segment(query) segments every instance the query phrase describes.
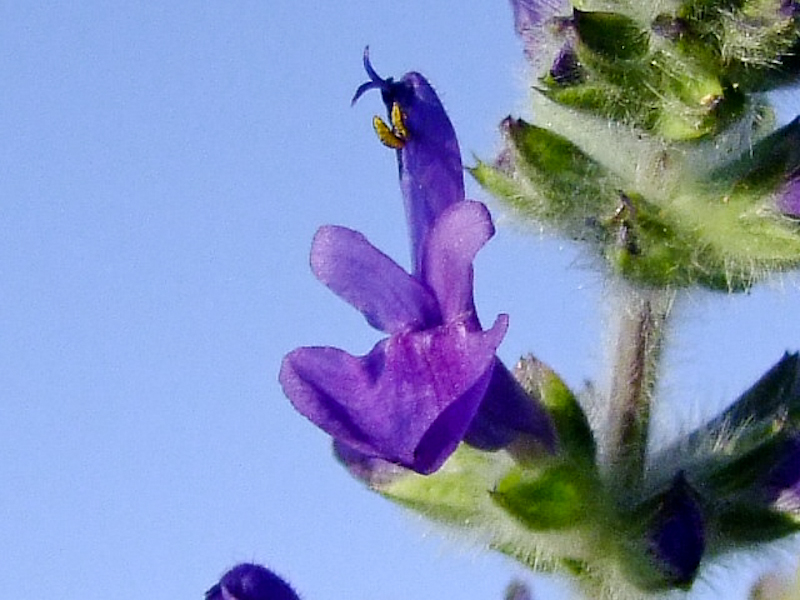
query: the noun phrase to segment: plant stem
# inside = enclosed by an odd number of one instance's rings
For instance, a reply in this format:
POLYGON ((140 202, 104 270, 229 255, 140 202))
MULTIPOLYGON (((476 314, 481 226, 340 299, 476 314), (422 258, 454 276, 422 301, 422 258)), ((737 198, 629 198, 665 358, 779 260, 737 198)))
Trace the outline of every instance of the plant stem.
POLYGON ((664 327, 672 306, 674 294, 671 290, 630 288, 620 291, 618 302, 613 368, 608 401, 605 407, 604 424, 605 435, 601 436, 601 458, 607 476, 614 477, 615 483, 614 488, 629 491, 638 490, 642 484, 647 447, 650 415, 662 346, 664 327))

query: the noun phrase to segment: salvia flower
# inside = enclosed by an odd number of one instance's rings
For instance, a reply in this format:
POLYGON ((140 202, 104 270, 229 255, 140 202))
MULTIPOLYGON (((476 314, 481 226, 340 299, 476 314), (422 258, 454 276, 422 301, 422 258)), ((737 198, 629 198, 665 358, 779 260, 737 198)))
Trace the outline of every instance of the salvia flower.
POLYGON ((460 154, 452 125, 430 84, 418 73, 408 73, 398 81, 378 77, 365 54, 365 66, 371 80, 358 89, 355 99, 369 89, 380 89, 395 129, 387 140, 398 150, 401 183, 411 235, 413 267, 411 275, 353 230, 334 226, 321 227, 312 241, 311 268, 317 278, 362 313, 372 326, 388 334, 367 355, 357 357, 332 347, 308 347, 296 349, 284 358, 279 378, 285 392, 297 410, 335 438, 346 465, 370 464, 353 458, 359 454, 394 463, 424 474, 437 470, 465 437, 476 420, 476 443, 489 448, 509 442, 511 430, 533 435, 552 448, 554 441, 553 429, 544 411, 504 377, 508 373, 494 354, 507 329, 508 317, 501 314, 490 329, 483 330, 476 313, 473 298, 473 260, 477 252, 495 233, 491 218, 484 204, 465 200, 460 154), (503 416, 490 426, 475 415, 491 418, 499 412, 503 416), (517 413, 492 408, 505 405, 519 407, 517 413))
POLYGON ((299 600, 299 596, 294 591, 286 582, 265 567, 255 564, 243 563, 234 567, 222 576, 219 582, 207 591, 205 595, 205 600, 299 600))

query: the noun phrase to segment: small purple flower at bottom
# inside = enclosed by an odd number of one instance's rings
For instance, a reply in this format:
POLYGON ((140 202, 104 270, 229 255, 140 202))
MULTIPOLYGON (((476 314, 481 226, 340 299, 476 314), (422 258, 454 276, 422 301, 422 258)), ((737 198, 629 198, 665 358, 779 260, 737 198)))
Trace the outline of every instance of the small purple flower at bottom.
POLYGON ((530 589, 523 583, 519 581, 514 581, 505 589, 504 600, 532 600, 532 595, 530 589))
POLYGON ((264 567, 256 564, 243 563, 234 567, 222 576, 221 580, 206 592, 204 600, 300 600, 298 596, 288 584, 279 577, 264 567))

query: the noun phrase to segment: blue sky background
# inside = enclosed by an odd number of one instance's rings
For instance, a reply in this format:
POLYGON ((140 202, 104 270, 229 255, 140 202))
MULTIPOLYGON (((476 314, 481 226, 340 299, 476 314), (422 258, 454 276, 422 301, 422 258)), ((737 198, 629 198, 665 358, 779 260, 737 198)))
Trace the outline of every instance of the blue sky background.
MULTIPOLYGON (((375 68, 386 76, 419 69, 435 84, 454 121, 468 164, 472 153, 491 158, 498 146, 497 124, 507 113, 526 114, 523 63, 507 2, 300 2, 275 0, 256 2, 10 2, 0 5, 0 341, 0 543, 0 587, 17 598, 199 598, 224 569, 241 560, 263 561, 292 581, 306 600, 394 600, 446 598, 498 600, 511 577, 534 579, 514 564, 468 546, 367 492, 330 458, 328 438, 292 410, 275 380, 282 355, 298 345, 331 344, 362 354, 379 338, 356 312, 315 281, 308 268, 309 241, 318 226, 332 222, 361 230, 378 246, 407 264, 406 235, 393 155, 376 141, 370 121, 384 110, 376 93, 349 107, 353 91, 364 79, 360 53, 370 43, 375 68)), ((521 230, 498 214, 499 233, 477 260, 477 301, 484 320, 508 311, 512 327, 500 353, 509 362, 532 350, 576 386, 601 372, 604 312, 598 307, 608 290, 589 259, 570 245, 521 230)), ((787 349, 800 348, 797 281, 787 278, 736 298, 701 293, 678 303, 679 322, 657 423, 663 437, 734 398, 787 349)), ((740 585, 765 565, 749 560, 713 570, 696 598, 740 585)), ((536 577, 537 598, 561 598, 565 586, 536 577)), ((487 199, 470 181, 472 196, 487 199)))

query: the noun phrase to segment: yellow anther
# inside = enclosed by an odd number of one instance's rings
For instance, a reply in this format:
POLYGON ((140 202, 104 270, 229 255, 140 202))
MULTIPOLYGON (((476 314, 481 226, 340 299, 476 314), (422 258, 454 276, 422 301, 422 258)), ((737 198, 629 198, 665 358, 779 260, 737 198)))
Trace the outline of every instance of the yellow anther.
POLYGON ((379 117, 376 115, 373 119, 373 126, 380 141, 386 146, 393 149, 401 149, 405 144, 405 139, 392 129, 379 117))
POLYGON ((393 130, 396 136, 404 140, 409 138, 408 129, 407 130, 404 120, 404 115, 401 110, 400 106, 397 102, 393 102, 390 113, 391 121, 393 126, 393 130))

